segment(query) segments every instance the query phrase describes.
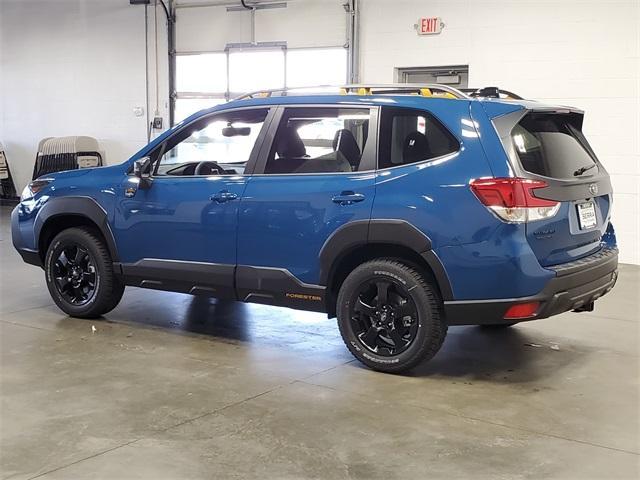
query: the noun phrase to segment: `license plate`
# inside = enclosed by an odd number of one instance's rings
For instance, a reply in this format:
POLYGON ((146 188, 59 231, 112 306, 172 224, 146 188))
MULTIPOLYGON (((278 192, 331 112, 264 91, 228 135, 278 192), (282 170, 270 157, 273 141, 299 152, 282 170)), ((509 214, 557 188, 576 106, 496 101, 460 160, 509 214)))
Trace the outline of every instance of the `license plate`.
POLYGON ((589 229, 595 227, 597 224, 596 212, 594 202, 585 202, 577 205, 578 212, 578 216, 580 229, 589 229))

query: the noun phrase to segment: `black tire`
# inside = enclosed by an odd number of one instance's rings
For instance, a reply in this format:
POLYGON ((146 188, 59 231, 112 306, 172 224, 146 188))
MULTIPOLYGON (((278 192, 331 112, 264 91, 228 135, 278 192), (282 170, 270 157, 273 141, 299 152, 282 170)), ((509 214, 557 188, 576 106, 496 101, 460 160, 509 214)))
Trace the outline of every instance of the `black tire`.
POLYGON ((95 230, 85 227, 78 227, 64 230, 55 237, 50 244, 45 258, 45 276, 48 289, 52 298, 58 307, 70 316, 82 318, 96 318, 114 309, 122 298, 125 286, 115 275, 112 260, 107 248, 101 236, 95 230), (74 254, 74 261, 66 257, 69 251, 83 257, 76 265, 74 254), (84 285, 80 284, 86 276, 94 279, 89 281, 84 285), (78 284, 77 288, 72 281, 72 277, 78 284))
MULTIPOLYGON (((447 326, 443 314, 442 303, 436 290, 418 270, 399 261, 391 259, 379 259, 364 263, 352 271, 343 282, 339 292, 337 314, 340 332, 349 351, 360 361, 372 369, 389 373, 399 373, 412 368, 422 362, 432 358, 440 349, 447 332, 447 326), (400 299, 400 306, 390 307, 403 309, 411 301, 411 308, 417 318, 402 316, 402 323, 398 326, 399 314, 391 314, 390 329, 381 328, 379 323, 375 327, 378 331, 375 350, 366 344, 369 332, 363 333, 367 322, 372 323, 368 330, 374 329, 373 323, 382 321, 380 314, 380 293, 368 304, 376 303, 376 307, 365 305, 366 313, 356 308, 356 304, 363 305, 361 293, 375 283, 374 290, 379 289, 379 283, 391 283, 392 294, 400 299), (402 329, 402 348, 388 347, 389 338, 383 339, 378 337, 392 337, 387 331, 391 332, 397 328, 402 329), (376 316, 368 315, 374 307, 376 316), (404 324, 406 318, 410 326, 404 324), (382 341, 383 346, 378 348, 382 341)), ((387 314, 384 321, 388 321, 387 314)))

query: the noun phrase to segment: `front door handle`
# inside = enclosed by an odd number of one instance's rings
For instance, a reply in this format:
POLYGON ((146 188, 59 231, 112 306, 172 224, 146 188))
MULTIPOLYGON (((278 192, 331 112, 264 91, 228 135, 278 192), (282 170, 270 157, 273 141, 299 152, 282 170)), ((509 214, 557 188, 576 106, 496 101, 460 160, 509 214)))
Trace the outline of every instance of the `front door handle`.
POLYGON ((238 198, 238 195, 234 193, 230 192, 226 190, 223 190, 219 192, 210 196, 210 200, 217 203, 224 203, 238 198))
POLYGON ((337 195, 332 197, 332 201, 340 205, 350 205, 365 200, 365 195, 351 191, 344 191, 337 195))

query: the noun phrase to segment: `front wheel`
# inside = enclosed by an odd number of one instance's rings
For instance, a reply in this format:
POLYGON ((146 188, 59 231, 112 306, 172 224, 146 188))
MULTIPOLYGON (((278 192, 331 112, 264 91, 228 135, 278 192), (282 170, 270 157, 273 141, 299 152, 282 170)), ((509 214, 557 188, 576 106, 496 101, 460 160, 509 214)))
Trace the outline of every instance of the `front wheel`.
POLYGON ((124 291, 124 284, 115 276, 112 260, 103 240, 93 229, 83 228, 70 228, 59 233, 52 241, 47 251, 45 262, 45 270, 47 287, 54 301, 60 309, 71 316, 83 318, 95 318, 112 310, 119 303, 124 291))
POLYGON ((364 364, 376 370, 392 373, 397 373, 407 370, 432 357, 438 352, 446 336, 447 326, 442 314, 441 302, 435 289, 418 270, 393 259, 381 259, 367 262, 356 268, 344 281, 338 294, 338 324, 344 342, 353 355, 364 364))

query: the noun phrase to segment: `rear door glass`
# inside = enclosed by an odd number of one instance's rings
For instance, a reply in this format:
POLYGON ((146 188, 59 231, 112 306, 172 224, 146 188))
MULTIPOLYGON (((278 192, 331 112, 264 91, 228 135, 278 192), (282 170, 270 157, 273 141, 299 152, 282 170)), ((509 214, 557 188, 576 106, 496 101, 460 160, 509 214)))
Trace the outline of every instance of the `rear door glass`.
POLYGON ((264 174, 294 174, 350 172, 361 170, 361 161, 367 142, 371 114, 368 108, 298 107, 286 109, 274 140, 265 168, 264 174))
POLYGON ((567 114, 547 113, 529 113, 514 128, 511 133, 513 144, 522 166, 528 172, 543 176, 554 178, 574 178, 586 172, 593 172, 595 163, 595 157, 582 133, 576 124, 573 116, 567 114))

